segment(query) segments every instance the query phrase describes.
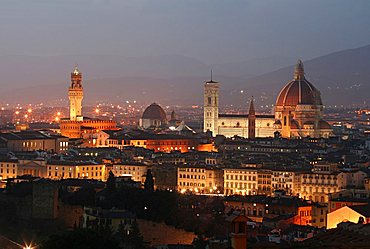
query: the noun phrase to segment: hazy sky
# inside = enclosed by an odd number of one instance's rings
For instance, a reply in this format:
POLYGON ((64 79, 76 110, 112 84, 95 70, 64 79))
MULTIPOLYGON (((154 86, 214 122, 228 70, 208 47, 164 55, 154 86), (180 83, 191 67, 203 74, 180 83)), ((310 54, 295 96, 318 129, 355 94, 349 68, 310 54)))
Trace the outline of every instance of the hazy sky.
POLYGON ((115 54, 134 57, 151 55, 176 54, 190 56, 207 63, 218 63, 239 61, 262 57, 279 56, 299 57, 306 59, 339 50, 370 44, 370 0, 305 0, 189 0, 0 0, 0 55, 14 55, 115 54))

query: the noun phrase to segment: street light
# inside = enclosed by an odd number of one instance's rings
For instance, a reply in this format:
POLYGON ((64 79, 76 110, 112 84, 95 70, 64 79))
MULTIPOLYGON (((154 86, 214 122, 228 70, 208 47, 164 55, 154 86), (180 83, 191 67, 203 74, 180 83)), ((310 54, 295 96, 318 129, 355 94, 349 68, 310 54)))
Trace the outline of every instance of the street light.
POLYGON ((34 249, 37 248, 30 245, 32 244, 29 245, 25 244, 27 245, 23 246, 23 249, 34 249))

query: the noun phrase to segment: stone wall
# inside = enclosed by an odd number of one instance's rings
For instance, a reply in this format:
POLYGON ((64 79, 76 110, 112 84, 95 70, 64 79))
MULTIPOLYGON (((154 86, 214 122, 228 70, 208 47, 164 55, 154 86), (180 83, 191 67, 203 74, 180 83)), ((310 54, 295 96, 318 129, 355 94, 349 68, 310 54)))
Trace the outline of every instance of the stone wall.
POLYGON ((144 242, 149 242, 152 246, 172 244, 191 244, 193 240, 197 236, 193 233, 184 231, 186 230, 176 228, 171 226, 169 226, 163 223, 158 223, 145 220, 138 219, 137 222, 141 233, 144 238, 144 242))

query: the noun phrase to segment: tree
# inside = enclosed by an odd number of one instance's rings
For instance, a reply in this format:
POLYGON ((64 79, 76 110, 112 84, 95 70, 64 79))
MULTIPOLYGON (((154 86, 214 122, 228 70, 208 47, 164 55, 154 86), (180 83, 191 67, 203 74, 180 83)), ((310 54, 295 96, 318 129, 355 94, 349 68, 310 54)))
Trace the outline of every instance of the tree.
POLYGON ((140 249, 144 248, 144 241, 142 236, 139 230, 139 228, 137 222, 135 221, 132 225, 131 233, 129 234, 128 238, 131 245, 136 249, 140 249))
POLYGON ((109 171, 109 175, 106 183, 107 191, 111 193, 117 192, 116 191, 116 180, 114 175, 112 171, 109 171))
POLYGON ((152 173, 150 169, 148 169, 146 174, 146 178, 144 184, 144 188, 145 190, 153 192, 154 190, 154 182, 152 173))
POLYGON ((192 243, 194 248, 195 249, 206 249, 206 247, 208 243, 207 241, 203 236, 199 235, 198 234, 197 238, 194 239, 192 243))

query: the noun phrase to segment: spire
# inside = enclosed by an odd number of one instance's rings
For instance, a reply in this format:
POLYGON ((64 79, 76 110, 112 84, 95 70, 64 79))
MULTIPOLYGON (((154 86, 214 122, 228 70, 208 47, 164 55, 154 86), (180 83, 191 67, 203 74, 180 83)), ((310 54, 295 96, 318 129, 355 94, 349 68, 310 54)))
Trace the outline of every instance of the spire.
POLYGON ((210 81, 205 82, 207 83, 218 83, 215 81, 213 81, 213 71, 211 68, 211 75, 210 73, 211 78, 210 76, 210 81))
POLYGON ((78 64, 76 64, 74 68, 73 74, 75 75, 79 75, 80 73, 80 72, 78 68, 78 64))
POLYGON ((172 110, 171 115, 171 120, 176 120, 177 116, 176 118, 176 114, 174 110, 172 110))
POLYGON ((254 105, 253 96, 252 96, 249 109, 249 115, 255 115, 255 110, 254 105))
POLYGON ((296 65, 295 67, 294 78, 295 80, 299 80, 304 79, 304 69, 303 62, 300 60, 298 60, 296 65))

